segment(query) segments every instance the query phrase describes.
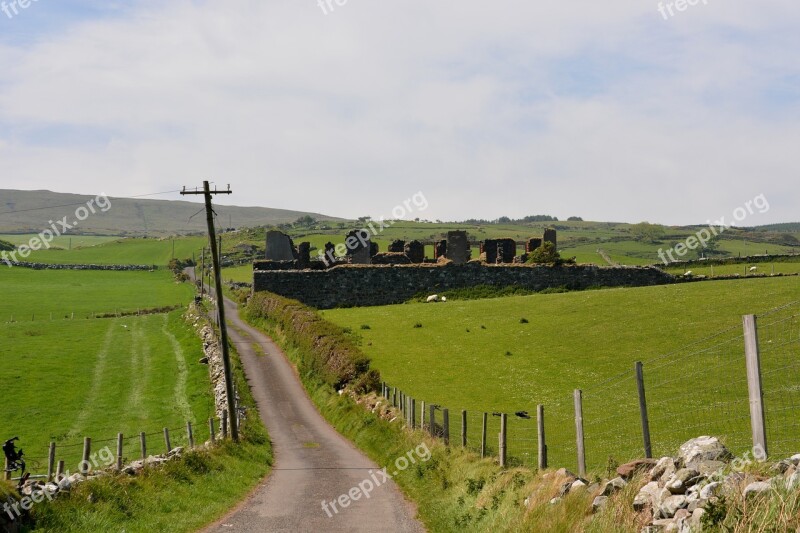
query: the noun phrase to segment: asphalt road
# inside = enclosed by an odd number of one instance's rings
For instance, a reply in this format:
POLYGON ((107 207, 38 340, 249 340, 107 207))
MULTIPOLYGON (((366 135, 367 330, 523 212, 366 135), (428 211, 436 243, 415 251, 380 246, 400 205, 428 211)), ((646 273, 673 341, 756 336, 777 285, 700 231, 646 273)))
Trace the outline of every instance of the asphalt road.
POLYGON ((273 446, 275 459, 274 468, 266 479, 248 499, 229 515, 204 531, 211 532, 424 532, 424 527, 415 518, 415 507, 406 500, 393 481, 385 481, 378 472, 380 468, 335 430, 319 413, 309 398, 294 369, 278 346, 268 337, 239 318, 236 306, 232 301, 225 301, 229 335, 241 358, 262 420, 268 429, 273 446), (336 501, 361 485, 364 490, 357 501, 350 500, 346 509, 337 503, 325 510, 321 503, 336 501), (366 499, 363 495, 369 489, 368 479, 375 487, 366 499), (265 355, 257 355, 252 345, 257 343, 265 355))

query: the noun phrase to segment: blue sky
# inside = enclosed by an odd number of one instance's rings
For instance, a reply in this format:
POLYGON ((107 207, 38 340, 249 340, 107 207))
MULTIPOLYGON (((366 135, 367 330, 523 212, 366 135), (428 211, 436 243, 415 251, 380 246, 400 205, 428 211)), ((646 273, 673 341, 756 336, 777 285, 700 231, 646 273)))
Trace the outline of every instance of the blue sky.
POLYGON ((503 2, 409 0, 401 3, 349 0, 325 14, 315 0, 196 2, 34 0, 10 19, 0 11, 0 187, 130 195, 177 189, 211 179, 234 187, 228 203, 308 210, 340 216, 385 216, 416 191, 423 191, 431 204, 423 218, 447 220, 540 214, 601 220, 690 224, 725 215, 762 193, 770 200, 770 211, 752 216, 746 224, 796 221, 799 196, 795 151, 800 139, 800 36, 800 4, 786 0, 707 0, 664 20, 652 0, 503 2))

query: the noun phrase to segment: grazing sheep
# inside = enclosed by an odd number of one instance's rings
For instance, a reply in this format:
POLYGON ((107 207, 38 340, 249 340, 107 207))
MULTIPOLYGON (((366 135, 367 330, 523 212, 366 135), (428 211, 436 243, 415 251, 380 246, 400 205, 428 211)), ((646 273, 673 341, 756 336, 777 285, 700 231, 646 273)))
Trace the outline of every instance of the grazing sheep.
POLYGON ((442 296, 441 299, 442 302, 447 302, 447 298, 444 296, 442 296))
POLYGON ((689 271, 685 272, 684 276, 689 277, 690 277, 694 274, 693 273, 690 269, 689 271))
POLYGON ((438 295, 432 295, 427 298, 426 303, 430 303, 437 302, 439 299, 438 295))
POLYGON ((751 267, 750 267, 749 271, 752 272, 758 271, 757 270, 758 266, 753 266, 751 267))

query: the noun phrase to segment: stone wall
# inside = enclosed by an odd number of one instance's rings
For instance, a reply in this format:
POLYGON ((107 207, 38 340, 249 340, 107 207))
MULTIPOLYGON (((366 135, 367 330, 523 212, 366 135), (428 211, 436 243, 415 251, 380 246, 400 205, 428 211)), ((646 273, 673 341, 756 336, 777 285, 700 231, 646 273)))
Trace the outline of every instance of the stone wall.
POLYGON ((321 309, 343 307, 385 305, 404 302, 421 292, 433 293, 445 290, 485 285, 502 287, 513 286, 534 290, 561 287, 572 289, 583 289, 595 286, 611 287, 660 285, 674 282, 675 278, 659 269, 651 267, 599 267, 592 265, 572 265, 556 266, 534 265, 485 265, 469 263, 462 265, 374 265, 370 266, 344 265, 321 271, 274 270, 270 271, 254 270, 254 291, 269 291, 321 309))

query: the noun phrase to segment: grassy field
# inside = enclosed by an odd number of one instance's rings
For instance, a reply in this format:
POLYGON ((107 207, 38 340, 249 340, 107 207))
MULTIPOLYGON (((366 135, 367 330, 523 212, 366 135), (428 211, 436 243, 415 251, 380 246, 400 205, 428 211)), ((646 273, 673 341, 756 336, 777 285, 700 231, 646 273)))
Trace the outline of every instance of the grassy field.
POLYGON ((201 343, 181 317, 182 312, 108 319, 90 319, 92 315, 187 304, 194 293, 191 285, 175 283, 169 272, 36 271, 20 268, 2 268, 0 272, 0 332, 4 340, 0 348, 0 376, 5 400, 0 408, 3 434, 18 434, 31 458, 40 462, 46 455, 46 447, 50 440, 67 447, 59 457, 74 462, 80 451, 77 445, 84 435, 107 440, 121 431, 131 438, 140 431, 157 432, 163 427, 182 428, 187 420, 194 420, 202 428, 212 409, 206 367, 196 363, 202 355, 201 343))
POLYGON ((796 262, 787 262, 763 263, 755 265, 745 264, 715 265, 694 265, 690 267, 666 267, 664 270, 674 275, 682 275, 690 270, 694 276, 704 275, 708 277, 727 276, 739 275, 742 277, 757 275, 785 274, 796 274, 800 273, 800 261, 796 262), (758 267, 754 272, 749 271, 752 266, 758 267))
MULTIPOLYGON (((798 278, 776 278, 697 283, 645 288, 616 289, 469 301, 452 301, 445 304, 416 304, 323 311, 323 316, 349 329, 389 384, 420 400, 476 413, 485 411, 534 412, 537 404, 545 405, 552 425, 549 438, 554 439, 551 456, 572 467, 572 391, 577 388, 595 389, 585 397, 588 422, 604 436, 619 423, 630 429, 622 455, 636 455, 638 425, 633 367, 634 361, 648 361, 729 327, 734 337, 729 351, 720 355, 731 367, 704 367, 706 360, 681 353, 674 357, 676 367, 661 364, 657 374, 651 372, 653 402, 665 407, 665 398, 698 409, 711 396, 711 403, 740 398, 741 391, 726 387, 726 382, 740 375, 742 344, 734 338, 741 333, 741 315, 763 311, 800 298, 798 278), (691 400, 682 396, 687 387, 693 390, 691 400), (607 390, 600 384, 610 379, 607 390)), ((597 467, 621 436, 591 441, 590 457, 597 467)), ((535 447, 535 426, 518 424, 519 433, 511 438, 530 441, 523 453, 530 457, 535 447)), ((675 443, 665 440, 658 443, 671 450, 675 443)), ((654 433, 668 430, 658 425, 654 433)))
POLYGON ((85 318, 94 314, 113 313, 117 310, 134 311, 141 309, 188 304, 194 294, 191 285, 176 283, 169 271, 141 272, 84 271, 48 270, 38 271, 19 267, 11 268, 0 265, 0 323, 10 322, 12 314, 15 321, 48 321, 52 312, 53 319, 62 319, 75 313, 75 318, 85 318))
POLYGON ((202 247, 208 243, 208 239, 201 237, 183 237, 174 239, 123 239, 99 243, 89 247, 77 248, 73 246, 72 250, 54 248, 32 252, 26 260, 33 262, 64 264, 112 264, 167 265, 173 257, 181 259, 190 258, 196 253, 198 257, 202 247))
MULTIPOLYGON (((119 240, 119 237, 111 236, 69 235, 62 235, 53 239, 51 246, 65 249, 74 248, 85 248, 119 240)), ((0 240, 4 240, 13 244, 17 245, 27 244, 34 235, 30 234, 0 234, 0 240)))

